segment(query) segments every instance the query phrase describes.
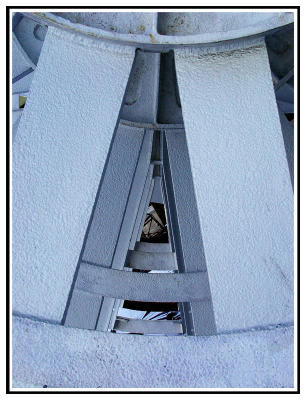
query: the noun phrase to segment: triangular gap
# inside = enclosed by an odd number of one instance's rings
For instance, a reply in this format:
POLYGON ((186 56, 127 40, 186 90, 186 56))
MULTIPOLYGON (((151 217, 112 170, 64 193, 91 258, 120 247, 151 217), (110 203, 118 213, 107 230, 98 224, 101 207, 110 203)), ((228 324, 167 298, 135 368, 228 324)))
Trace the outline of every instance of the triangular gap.
MULTIPOLYGON (((172 253, 170 239, 170 235, 167 216, 162 176, 163 174, 161 139, 162 132, 156 131, 154 135, 151 162, 154 166, 153 173, 153 188, 145 216, 143 220, 143 224, 139 240, 135 246, 135 250, 143 250, 147 251, 148 244, 153 244, 158 252, 158 246, 161 245, 160 252, 172 253)), ((118 311, 117 317, 127 319, 150 320, 169 320, 181 322, 181 315, 179 310, 178 303, 141 302, 125 300, 122 306, 118 311)), ((174 273, 176 268, 158 269, 150 269, 150 265, 146 266, 146 269, 134 266, 129 270, 136 273, 174 273)), ((126 267, 130 267, 127 262, 126 267)))
MULTIPOLYGON (((158 243, 169 243, 168 227, 166 219, 164 203, 150 201, 143 227, 140 240, 141 242, 158 243)), ((154 188, 153 193, 154 195, 154 188)))
MULTIPOLYGON (((118 312, 118 317, 121 317, 129 319, 152 320, 168 320, 181 321, 181 315, 179 310, 178 303, 165 303, 153 302, 155 303, 131 301, 126 300, 118 312)), ((154 195, 154 189, 152 195, 149 205, 144 223, 140 240, 138 243, 166 244, 170 245, 166 212, 164 203, 152 202, 152 198, 154 195)), ((174 273, 174 270, 155 270, 136 268, 132 267, 131 271, 137 273, 174 273)), ((161 183, 157 183, 161 186, 161 183)))
POLYGON ((147 212, 142 229, 140 241, 144 242, 159 243, 169 243, 168 231, 166 217, 163 188, 162 185, 162 143, 161 136, 162 134, 159 130, 154 132, 152 149, 151 162, 154 166, 153 175, 153 188, 147 212))
POLYGON ((163 246, 169 249, 161 251, 166 252, 171 252, 171 247, 169 237, 168 227, 165 204, 165 198, 162 178, 163 174, 162 151, 162 132, 156 130, 154 133, 152 146, 151 163, 154 167, 152 177, 152 191, 150 195, 147 209, 145 217, 143 220, 143 225, 138 240, 140 241, 135 245, 135 250, 138 250, 137 245, 142 242, 147 243, 155 243, 158 249, 158 244, 169 244, 169 246, 163 246))

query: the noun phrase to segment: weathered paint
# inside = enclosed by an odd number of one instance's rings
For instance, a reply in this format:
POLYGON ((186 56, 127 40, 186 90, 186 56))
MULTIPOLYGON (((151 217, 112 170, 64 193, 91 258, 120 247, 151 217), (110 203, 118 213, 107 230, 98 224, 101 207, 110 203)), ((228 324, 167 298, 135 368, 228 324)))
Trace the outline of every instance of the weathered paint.
POLYGON ((40 387, 41 392, 44 384, 49 388, 92 388, 103 392, 103 388, 159 388, 199 388, 251 388, 282 388, 293 388, 294 384, 293 364, 294 360, 293 327, 286 327, 269 330, 237 333, 209 337, 159 336, 148 336, 105 333, 71 328, 13 317, 13 387, 40 387))
POLYGON ((125 43, 133 46, 150 44, 157 45, 175 46, 185 44, 206 44, 248 37, 252 35, 265 34, 265 32, 294 22, 294 12, 223 12, 178 13, 174 12, 166 13, 123 13, 113 13, 109 12, 103 13, 48 13, 36 12, 27 14, 43 24, 53 25, 60 28, 69 30, 104 40, 111 40, 115 43, 125 43), (145 29, 140 28, 145 25, 145 29))
POLYGON ((112 51, 101 43, 49 27, 28 98, 14 143, 13 158, 13 309, 18 312, 60 321, 63 315, 76 266, 81 250, 86 230, 118 116, 134 56, 134 51, 112 51))
POLYGON ((176 67, 190 159, 199 214, 213 304, 218 332, 223 331, 293 321, 293 196, 285 151, 266 50, 263 43, 249 50, 202 56, 198 53, 188 57, 185 53, 176 52, 176 67))

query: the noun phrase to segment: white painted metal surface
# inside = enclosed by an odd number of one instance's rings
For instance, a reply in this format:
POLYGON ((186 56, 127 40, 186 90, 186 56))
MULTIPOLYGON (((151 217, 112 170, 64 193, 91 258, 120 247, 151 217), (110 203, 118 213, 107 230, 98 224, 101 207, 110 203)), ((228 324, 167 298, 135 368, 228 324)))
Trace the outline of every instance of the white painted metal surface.
POLYGON ((214 310, 218 332, 229 330, 293 321, 293 196, 267 54, 264 43, 247 50, 209 55, 196 52, 187 54, 183 51, 176 51, 176 67, 189 153, 202 232, 214 310))
POLYGON ((49 27, 25 109, 14 143, 13 156, 13 311, 60 321, 64 312, 69 292, 103 169, 118 116, 134 55, 129 49, 122 51, 106 48, 103 43, 49 27))
POLYGON ((293 22, 293 12, 206 12, 180 13, 176 12, 160 13, 116 13, 108 12, 94 13, 50 13, 36 12, 31 15, 42 23, 77 32, 103 39, 116 41, 134 45, 138 43, 144 44, 174 46, 172 45, 214 43, 261 34, 267 31, 293 22))
POLYGON ((271 390, 278 388, 283 391, 294 386, 294 345, 294 328, 290 327, 207 337, 161 336, 147 336, 116 334, 76 329, 33 321, 23 318, 13 318, 14 335, 13 346, 13 379, 17 388, 26 384, 32 387, 38 386, 42 389, 43 384, 56 389, 69 387, 82 388, 91 388, 103 391, 103 388, 142 388, 148 388, 164 390, 164 388, 209 388, 257 388, 271 390))

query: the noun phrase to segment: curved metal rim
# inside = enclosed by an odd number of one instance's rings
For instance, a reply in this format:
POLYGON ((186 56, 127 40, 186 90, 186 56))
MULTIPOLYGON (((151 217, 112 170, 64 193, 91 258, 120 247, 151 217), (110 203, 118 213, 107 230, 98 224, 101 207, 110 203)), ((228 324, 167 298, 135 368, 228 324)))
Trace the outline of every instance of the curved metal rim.
POLYGON ((145 34, 130 34, 111 32, 77 23, 73 23, 68 20, 51 13, 33 12, 35 13, 26 13, 27 16, 44 25, 48 25, 71 31, 99 39, 117 42, 121 44, 136 46, 136 45, 155 47, 159 45, 171 47, 194 45, 210 45, 257 36, 264 36, 269 32, 279 29, 294 22, 294 16, 293 12, 282 13, 282 18, 276 16, 268 20, 265 20, 260 23, 235 30, 224 32, 211 32, 202 34, 177 36, 161 35, 156 32, 145 34))

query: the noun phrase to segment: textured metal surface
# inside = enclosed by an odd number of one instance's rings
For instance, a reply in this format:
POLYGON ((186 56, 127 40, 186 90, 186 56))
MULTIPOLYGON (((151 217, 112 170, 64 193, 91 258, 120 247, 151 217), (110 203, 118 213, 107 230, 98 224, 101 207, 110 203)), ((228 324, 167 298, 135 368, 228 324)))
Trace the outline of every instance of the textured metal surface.
POLYGON ((13 145, 12 187, 13 261, 13 309, 22 313, 58 321, 62 320, 69 292, 82 247, 86 230, 111 142, 134 57, 133 52, 111 52, 101 45, 98 52, 89 39, 83 38, 82 43, 68 32, 59 32, 50 27, 47 33, 23 114, 13 145))
POLYGON ((208 273, 218 331, 229 330, 276 323, 293 321, 293 205, 293 193, 266 49, 263 43, 248 50, 211 55, 186 57, 177 52, 175 60, 196 199, 198 207, 201 232, 204 242, 208 273))
POLYGON ((87 293, 94 293, 108 297, 139 301, 178 302, 201 301, 205 302, 210 300, 209 294, 202 289, 206 287, 207 276, 206 272, 176 273, 151 274, 145 273, 137 273, 106 268, 99 266, 91 265, 87 263, 81 263, 76 284, 76 289, 87 293))
POLYGON ((265 32, 293 22, 293 12, 268 13, 270 12, 231 13, 214 12, 188 13, 73 13, 47 13, 37 12, 28 14, 42 24, 50 25, 106 40, 111 40, 115 42, 122 42, 134 46, 138 44, 154 46, 163 45, 167 47, 179 45, 189 45, 203 43, 207 44, 247 37, 260 34, 264 35, 265 32))
MULTIPOLYGON (((274 326, 267 329, 236 333, 211 337, 199 337, 187 338, 181 335, 168 337, 120 334, 110 334, 62 327, 23 318, 12 317, 12 350, 13 378, 16 383, 25 382, 31 383, 32 391, 65 391, 69 384, 79 391, 84 390, 93 392, 98 386, 101 397, 105 396, 103 391, 121 392, 140 391, 189 391, 192 399, 192 392, 207 390, 264 391, 287 392, 294 391, 295 378, 294 369, 294 327, 280 327, 274 326), (44 383, 49 384, 47 389, 42 388, 44 383)), ((16 388, 17 392, 30 390, 16 388)))

